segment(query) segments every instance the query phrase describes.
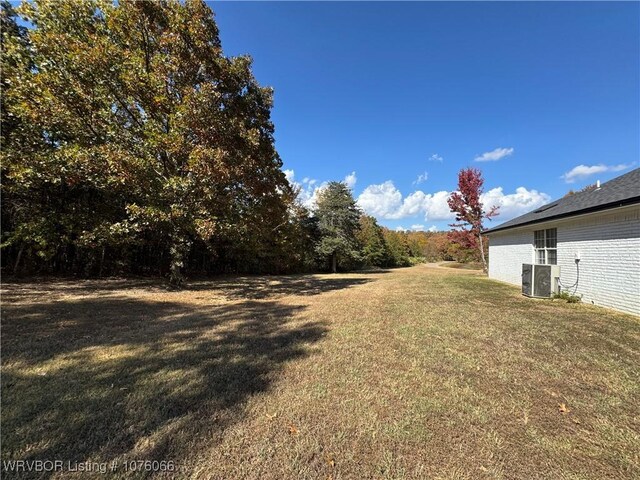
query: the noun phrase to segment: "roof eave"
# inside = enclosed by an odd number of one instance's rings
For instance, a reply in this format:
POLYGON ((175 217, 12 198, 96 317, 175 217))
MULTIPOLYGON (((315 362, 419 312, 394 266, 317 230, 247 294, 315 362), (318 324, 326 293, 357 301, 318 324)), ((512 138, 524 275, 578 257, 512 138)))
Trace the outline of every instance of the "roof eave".
POLYGON ((640 202, 640 196, 636 196, 627 199, 586 208, 557 215, 537 219, 504 227, 498 226, 494 228, 483 231, 485 235, 522 227, 564 218, 592 213, 610 209, 632 205, 640 202))

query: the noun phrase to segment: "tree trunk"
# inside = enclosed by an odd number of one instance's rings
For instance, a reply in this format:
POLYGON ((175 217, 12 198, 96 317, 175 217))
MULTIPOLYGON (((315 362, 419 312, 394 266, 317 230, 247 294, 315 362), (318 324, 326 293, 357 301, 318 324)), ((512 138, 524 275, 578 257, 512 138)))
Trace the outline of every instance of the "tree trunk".
POLYGON ((107 248, 103 245, 101 253, 101 256, 99 268, 99 272, 98 276, 101 277, 102 275, 104 262, 105 254, 105 248, 107 248))
POLYGON ((332 273, 337 273, 337 254, 334 252, 332 255, 332 273))
POLYGON ((13 270, 13 274, 15 275, 17 273, 19 265, 24 248, 24 243, 22 243, 19 250, 13 270))
POLYGON ((175 232, 172 236, 172 242, 170 250, 171 259, 170 262, 170 277, 169 281, 172 286, 179 287, 183 285, 185 279, 182 272, 182 268, 186 260, 190 250, 191 243, 186 236, 175 232))
POLYGON ((488 273, 488 269, 486 260, 484 252, 484 248, 483 243, 482 234, 478 234, 479 241, 479 245, 481 256, 482 263, 483 267, 483 271, 484 273, 488 273))

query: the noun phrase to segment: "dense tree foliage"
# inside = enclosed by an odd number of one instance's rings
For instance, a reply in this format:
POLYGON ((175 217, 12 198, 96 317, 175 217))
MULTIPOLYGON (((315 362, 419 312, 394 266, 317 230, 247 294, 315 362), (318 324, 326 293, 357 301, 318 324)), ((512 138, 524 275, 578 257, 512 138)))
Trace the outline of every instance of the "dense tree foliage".
POLYGON ((405 232, 406 240, 409 250, 410 259, 412 263, 418 260, 422 259, 429 262, 448 261, 454 261, 463 263, 479 261, 477 250, 467 249, 450 240, 449 236, 449 232, 405 232))
POLYGON ((211 262, 248 265, 252 269, 270 269, 279 263, 274 256, 289 256, 286 239, 295 233, 288 228, 293 196, 274 147, 270 89, 259 86, 252 74, 249 57, 227 58, 223 54, 212 12, 201 0, 151 2, 88 0, 76 2, 43 1, 24 3, 18 10, 34 27, 27 32, 16 27, 9 8, 3 6, 3 99, 3 192, 4 246, 13 246, 12 253, 26 248, 30 257, 42 267, 59 270, 77 270, 80 265, 102 268, 106 253, 113 266, 138 264, 163 269, 168 264, 173 283, 182 282, 182 268, 190 259, 206 266, 211 262))
POLYGON ((406 232, 402 232, 385 229, 383 233, 385 241, 390 254, 390 265, 402 267, 409 266, 411 262, 410 258, 412 253, 409 247, 408 239, 408 235, 406 232))
POLYGON ((359 222, 359 228, 356 237, 362 249, 362 261, 365 266, 377 266, 379 267, 390 266, 391 262, 391 254, 385 240, 383 228, 379 226, 375 218, 368 215, 361 215, 359 222))
POLYGON ((458 177, 458 190, 452 193, 448 200, 448 204, 452 212, 456 214, 456 223, 451 225, 454 229, 450 234, 450 239, 465 249, 478 249, 484 270, 487 271, 487 264, 485 256, 485 245, 482 234, 484 219, 490 219, 498 214, 498 206, 493 206, 486 211, 481 201, 484 181, 482 174, 477 168, 467 168, 460 171, 458 177))

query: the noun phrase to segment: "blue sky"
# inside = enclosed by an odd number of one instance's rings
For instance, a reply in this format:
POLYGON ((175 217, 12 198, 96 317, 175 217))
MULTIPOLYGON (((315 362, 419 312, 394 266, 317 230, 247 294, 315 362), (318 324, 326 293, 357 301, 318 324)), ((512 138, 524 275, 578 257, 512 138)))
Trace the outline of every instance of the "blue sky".
POLYGON ((485 177, 486 201, 502 205, 502 213, 494 222, 501 222, 597 180, 605 181, 638 166, 640 147, 640 4, 628 2, 510 3, 497 2, 483 3, 366 3, 212 2, 226 55, 249 54, 254 58, 254 73, 261 83, 275 88, 273 118, 276 128, 276 144, 290 178, 303 187, 303 200, 311 201, 315 188, 328 180, 348 180, 361 206, 388 227, 448 229, 447 193, 455 189, 458 169, 470 166, 481 168, 485 177))

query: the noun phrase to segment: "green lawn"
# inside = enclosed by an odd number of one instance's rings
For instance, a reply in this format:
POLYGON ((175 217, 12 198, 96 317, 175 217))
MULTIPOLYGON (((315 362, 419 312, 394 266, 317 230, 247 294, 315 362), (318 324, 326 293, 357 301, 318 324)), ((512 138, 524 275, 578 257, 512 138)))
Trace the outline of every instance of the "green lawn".
MULTIPOLYGON (((179 478, 278 479, 432 478, 451 479, 502 478, 640 478, 640 319, 591 306, 523 298, 517 288, 488 280, 476 272, 419 266, 406 269, 364 274, 267 277, 232 277, 192 283, 187 291, 167 291, 160 282, 139 280, 5 282, 3 286, 2 339, 2 460, 58 459, 75 462, 119 462, 115 475, 127 476, 122 463, 127 460, 175 461, 177 472, 163 474, 179 478)), ((52 472, 43 477, 85 477, 81 472, 52 472)))

